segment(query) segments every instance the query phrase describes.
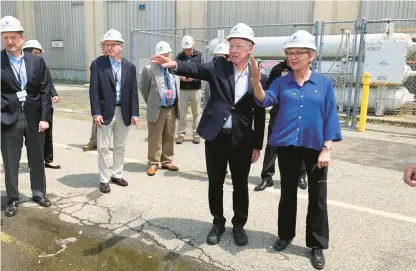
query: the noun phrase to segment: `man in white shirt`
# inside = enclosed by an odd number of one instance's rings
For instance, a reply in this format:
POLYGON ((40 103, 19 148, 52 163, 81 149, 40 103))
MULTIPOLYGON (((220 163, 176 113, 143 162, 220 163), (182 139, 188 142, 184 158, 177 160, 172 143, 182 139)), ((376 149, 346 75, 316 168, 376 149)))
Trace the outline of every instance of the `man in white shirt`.
MULTIPOLYGON (((211 213, 214 217, 213 226, 207 237, 207 244, 216 245, 220 240, 220 236, 224 233, 226 220, 223 214, 223 186, 227 164, 230 168, 233 186, 233 202, 234 216, 232 220, 234 241, 237 245, 242 246, 247 244, 248 238, 243 228, 247 221, 249 200, 248 191, 248 176, 252 164, 258 160, 263 145, 265 121, 265 110, 257 106, 254 101, 253 88, 250 78, 250 71, 247 59, 254 49, 254 31, 248 26, 241 23, 233 27, 228 37, 230 45, 230 61, 222 57, 215 57, 212 62, 204 64, 182 61, 172 61, 168 58, 158 55, 152 56, 152 62, 161 64, 165 68, 170 68, 175 73, 182 76, 204 80, 210 83, 211 96, 200 121, 197 132, 205 141, 205 150, 207 169, 209 181, 209 204, 211 213)), ((266 75, 262 75, 262 82, 266 82, 266 75)))

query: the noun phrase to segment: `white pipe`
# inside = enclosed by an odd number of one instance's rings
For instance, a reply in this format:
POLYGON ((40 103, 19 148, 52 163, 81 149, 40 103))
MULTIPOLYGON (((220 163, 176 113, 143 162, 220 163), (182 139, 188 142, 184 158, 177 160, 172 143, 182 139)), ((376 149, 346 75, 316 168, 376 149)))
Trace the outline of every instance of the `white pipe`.
POLYGON ((404 72, 404 81, 406 81, 409 77, 416 76, 416 71, 412 71, 411 67, 409 65, 405 65, 404 72))
MULTIPOLYGON (((385 109, 398 109, 405 105, 405 104, 412 103, 414 99, 414 95, 409 93, 408 89, 404 87, 388 88, 379 87, 377 88, 370 88, 370 91, 368 107, 371 108, 376 108, 379 103, 383 104, 385 109)), ((346 88, 335 88, 337 104, 338 105, 342 104, 344 106, 352 106, 349 100, 349 90, 346 88)), ((351 100, 353 103, 355 94, 355 90, 353 88, 351 95, 351 100)), ((361 105, 361 94, 358 100, 361 105)))
MULTIPOLYGON (((290 36, 278 36, 276 37, 256 37, 255 40, 256 45, 254 49, 253 56, 258 57, 285 57, 283 47, 284 43, 290 36)), ((348 51, 348 47, 352 47, 354 36, 345 34, 346 35, 325 35, 323 41, 324 46, 322 54, 322 57, 343 57, 347 55, 348 51), (347 40, 349 35, 349 40, 347 40), (349 46, 345 45, 349 44, 349 46)), ((396 40, 405 40, 407 43, 407 50, 412 50, 416 47, 416 43, 414 43, 409 35, 404 33, 394 33, 391 39, 396 40)), ((364 37, 366 42, 385 40, 387 37, 383 34, 368 34, 364 37)), ((209 47, 209 51, 212 55, 218 43, 218 38, 211 40, 209 47)), ((360 38, 358 35, 356 45, 356 50, 358 53, 360 38)), ((351 54, 353 48, 349 48, 351 54)), ((318 53, 319 51, 319 45, 318 47, 318 53)))

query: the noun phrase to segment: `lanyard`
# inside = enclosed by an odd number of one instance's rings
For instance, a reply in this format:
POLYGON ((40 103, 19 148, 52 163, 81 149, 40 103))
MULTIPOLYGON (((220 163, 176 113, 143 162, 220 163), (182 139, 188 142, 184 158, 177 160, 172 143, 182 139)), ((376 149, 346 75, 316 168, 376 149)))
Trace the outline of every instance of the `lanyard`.
MULTIPOLYGON (((120 58, 120 62, 119 66, 120 65, 117 70, 116 72, 113 68, 113 65, 112 64, 110 59, 110 64, 114 75, 114 79, 116 84, 118 83, 118 75, 117 77, 119 70, 120 72, 121 64, 121 60, 120 58)), ((116 63, 118 62, 113 61, 116 63)))
POLYGON ((9 62, 13 69, 16 73, 17 75, 18 83, 20 84, 22 83, 20 74, 23 62, 23 59, 21 59, 20 68, 19 66, 19 70, 18 72, 14 65, 10 60, 9 58, 9 62))
POLYGON ((235 82, 235 86, 241 77, 242 75, 242 73, 244 73, 248 66, 248 62, 246 66, 240 74, 235 82))
POLYGON ((120 65, 118 69, 116 70, 118 71, 114 71, 114 69, 112 68, 114 75, 115 82, 117 85, 118 81, 118 73, 121 67, 121 62, 120 65))

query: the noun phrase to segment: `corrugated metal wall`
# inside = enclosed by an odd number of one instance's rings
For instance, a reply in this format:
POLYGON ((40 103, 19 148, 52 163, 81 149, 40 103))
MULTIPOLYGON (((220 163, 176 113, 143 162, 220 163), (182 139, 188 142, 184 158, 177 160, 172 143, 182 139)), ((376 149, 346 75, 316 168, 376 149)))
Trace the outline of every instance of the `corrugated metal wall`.
MULTIPOLYGON (((83 1, 34 1, 37 39, 42 43, 46 50, 45 59, 50 68, 54 79, 76 80, 81 81, 85 80, 84 11, 83 1), (61 40, 65 43, 63 48, 51 48, 51 40, 61 40)), ((301 28, 312 32, 312 27, 294 26, 293 23, 313 23, 314 1, 240 1, 208 1, 206 5, 206 27, 227 26, 232 26, 240 22, 246 23, 253 27, 256 36, 283 35, 288 35, 301 28), (289 26, 267 27, 254 27, 263 24, 293 24, 289 26)), ((107 1, 105 14, 106 30, 112 28, 118 29, 123 35, 125 42, 124 56, 130 58, 131 54, 130 27, 140 29, 176 28, 176 1, 168 0, 155 1, 125 0, 118 1, 107 1), (145 4, 145 10, 140 10, 139 6, 145 4)), ((370 19, 397 18, 416 18, 416 1, 361 1, 360 10, 360 16, 370 19)), ((144 58, 153 53, 155 44, 161 40, 166 40, 174 47, 179 39, 170 36, 183 36, 182 31, 152 31, 153 33, 141 33, 134 36, 133 42, 138 58, 144 58)), ((1 16, 8 15, 16 16, 16 1, 3 1, 1 3, 1 16)), ((368 26, 368 32, 379 32, 385 25, 381 23, 373 23, 368 26)), ((209 41, 216 37, 220 28, 216 28, 203 33, 209 41)), ((395 23, 396 28, 416 28, 415 23, 395 23)), ((194 30, 187 33, 198 37, 198 31, 206 30, 194 30)), ((183 16, 192 16, 192 14, 183 14, 183 16)), ((225 28, 226 35, 230 29, 225 28)))
MULTIPOLYGON (((360 6, 360 17, 364 17, 369 20, 390 19, 416 19, 416 1, 361 1, 360 6)), ((378 32, 382 31, 384 27, 384 23, 369 23, 367 30, 369 33, 378 32)), ((416 28, 415 22, 395 22, 395 28, 416 28)))
POLYGON ((45 60, 48 66, 51 70, 51 74, 54 79, 81 81, 86 81, 85 67, 84 30, 84 10, 83 1, 34 1, 37 38, 46 51, 44 55, 45 60), (64 48, 52 48, 51 43, 54 40, 62 40, 64 48))
POLYGON ((15 17, 16 17, 16 1, 3 1, 5 0, 1 1, 1 17, 8 15, 15 17))
MULTIPOLYGON (((1 1, 1 10, 0 15, 1 13, 1 18, 8 15, 9 16, 17 17, 16 16, 16 2, 14 1, 1 1)), ((0 50, 2 50, 4 49, 3 44, 1 41, 0 50)))
MULTIPOLYGON (((207 26, 232 26, 240 22, 250 25, 273 24, 313 23, 314 1, 208 1, 208 7, 207 26)), ((281 35, 289 35, 293 33, 294 27, 276 27, 266 28, 262 27, 261 29, 254 29, 256 36, 281 35)), ((310 28, 303 28, 310 31, 310 28)))
MULTIPOLYGON (((175 1, 166 0, 162 1, 141 1, 135 0, 133 1, 107 1, 107 29, 113 28, 118 30, 122 33, 125 43, 123 54, 125 57, 130 58, 130 27, 137 29, 175 28, 175 1), (145 5, 145 10, 139 10, 139 5, 145 5)), ((144 49, 142 50, 150 49, 150 44, 154 44, 154 40, 148 41, 141 40, 146 37, 138 37, 136 33, 133 43, 137 43, 135 49, 144 49), (137 48, 138 43, 138 39, 141 39, 140 44, 144 43, 149 44, 149 48, 137 48)), ((160 41, 160 37, 158 37, 156 42, 160 41)), ((152 51, 154 45, 152 45, 152 51)))

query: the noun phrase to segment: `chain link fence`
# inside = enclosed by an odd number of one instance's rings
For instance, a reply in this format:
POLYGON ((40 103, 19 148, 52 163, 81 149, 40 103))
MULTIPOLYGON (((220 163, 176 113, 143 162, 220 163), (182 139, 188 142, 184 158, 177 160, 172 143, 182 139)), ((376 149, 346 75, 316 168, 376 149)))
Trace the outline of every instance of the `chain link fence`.
MULTIPOLYGON (((415 101, 416 85, 416 19, 371 21, 361 18, 356 20, 344 21, 318 21, 313 23, 252 25, 256 38, 256 45, 253 53, 262 69, 267 75, 273 66, 284 60, 283 42, 294 32, 301 29, 306 30, 314 34, 317 47, 317 55, 312 65, 312 69, 329 76, 332 80, 335 88, 338 110, 342 125, 356 129, 359 119, 361 100, 362 79, 364 72, 371 72, 371 83, 367 122, 367 129, 379 130, 416 135, 416 105, 415 101)), ((203 53, 204 62, 212 61, 215 46, 225 38, 233 26, 219 26, 215 27, 156 29, 131 29, 130 49, 132 62, 136 65, 138 78, 144 66, 150 64, 150 57, 154 54, 156 44, 163 39, 171 45, 173 58, 182 51, 181 42, 183 35, 191 35, 195 41, 195 49, 203 53)))
POLYGON ((367 116, 368 128, 398 133, 411 134, 416 135, 416 105, 415 101, 416 87, 416 18, 411 20, 404 19, 396 20, 372 20, 366 21, 364 27, 366 42, 364 49, 364 56, 363 71, 371 73, 370 96, 367 116), (378 38, 376 33, 383 33, 381 38, 378 38))
POLYGON ((359 73, 360 66, 358 61, 360 52, 360 40, 362 33, 362 28, 360 20, 355 21, 318 21, 315 26, 317 49, 317 65, 316 70, 321 73, 325 74, 331 78, 334 86, 338 109, 339 114, 342 124, 346 126, 354 126, 356 121, 355 118, 357 111, 357 88, 359 85, 354 84, 359 73))

